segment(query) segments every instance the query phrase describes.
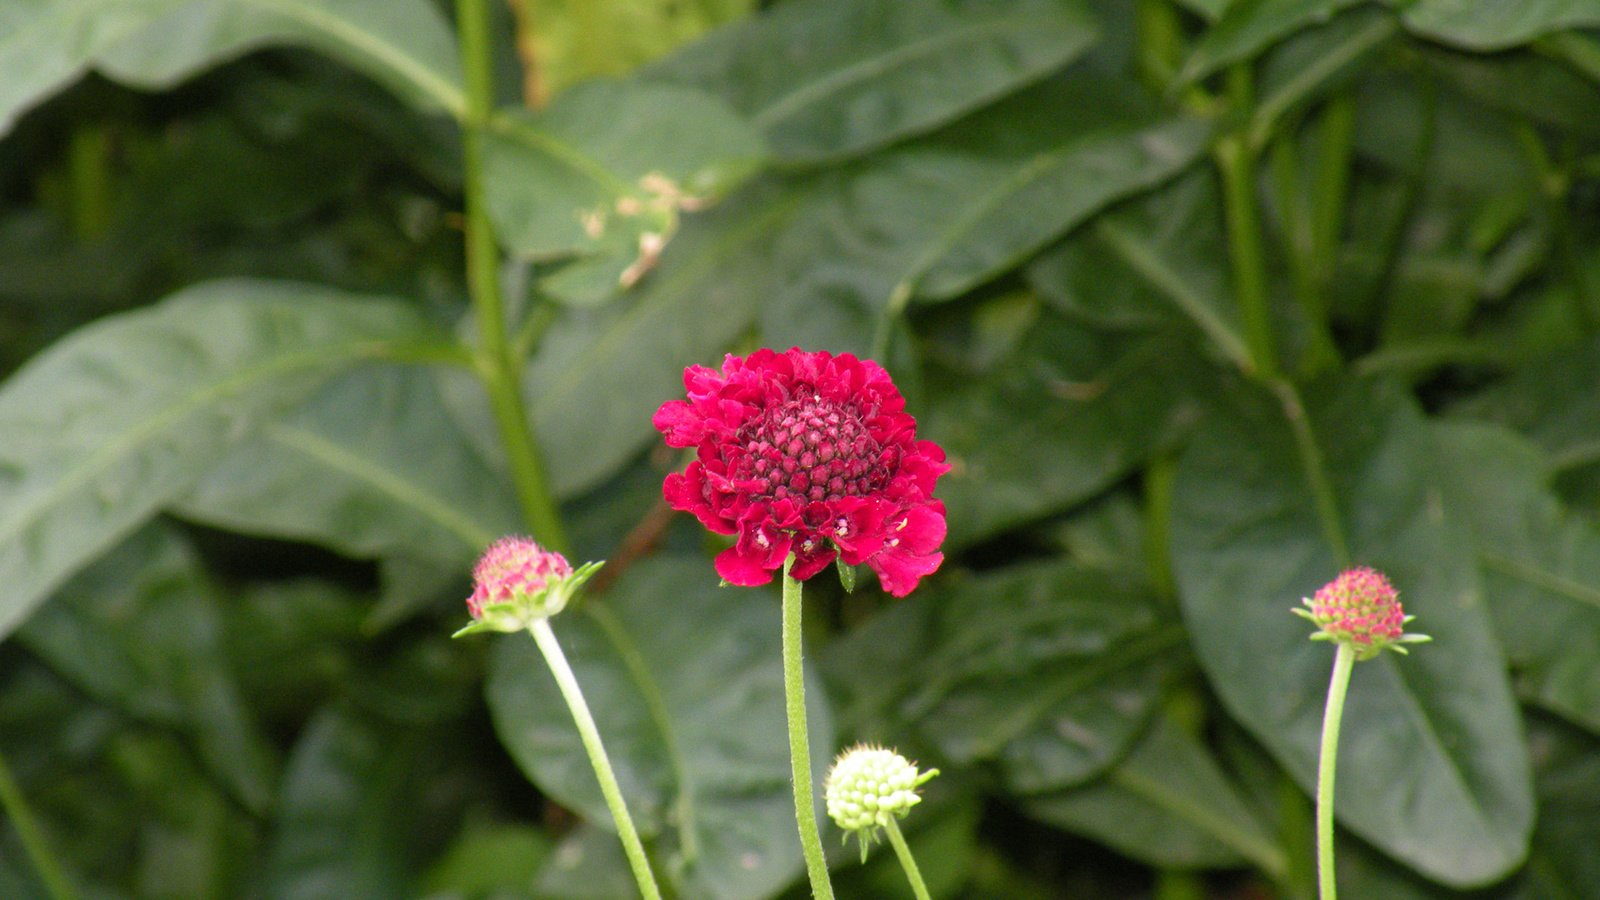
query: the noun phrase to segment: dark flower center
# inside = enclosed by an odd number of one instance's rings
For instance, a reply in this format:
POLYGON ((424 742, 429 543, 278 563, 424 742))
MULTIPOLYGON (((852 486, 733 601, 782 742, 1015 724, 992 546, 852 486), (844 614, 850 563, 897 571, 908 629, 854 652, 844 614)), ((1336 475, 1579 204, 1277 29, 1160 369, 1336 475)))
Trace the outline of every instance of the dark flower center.
POLYGON ((850 496, 866 495, 881 489, 891 479, 888 461, 854 408, 826 401, 807 390, 805 398, 789 400, 772 407, 740 429, 737 437, 746 451, 731 473, 736 480, 761 482, 754 498, 769 501, 792 499, 802 502, 826 502, 850 496))

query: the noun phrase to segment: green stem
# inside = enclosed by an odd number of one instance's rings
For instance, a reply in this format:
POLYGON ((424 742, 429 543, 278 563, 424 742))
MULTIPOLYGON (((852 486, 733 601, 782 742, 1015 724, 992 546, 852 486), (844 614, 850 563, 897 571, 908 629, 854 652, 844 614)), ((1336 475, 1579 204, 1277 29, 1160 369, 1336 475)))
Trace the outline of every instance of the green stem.
POLYGON ((917 900, 932 900, 911 851, 898 827, 896 817, 890 815, 885 827, 889 841, 893 847, 911 886, 917 900))
POLYGON ((627 858, 642 896, 650 900, 659 900, 661 894, 649 865, 644 849, 628 811, 611 764, 603 746, 597 727, 574 674, 547 619, 541 618, 530 625, 529 630, 545 659, 571 712, 583 744, 596 774, 602 794, 614 820, 627 858))
POLYGON ((1322 531, 1341 567, 1349 567, 1352 558, 1346 541, 1335 489, 1328 476, 1326 464, 1299 393, 1293 384, 1283 379, 1274 379, 1269 386, 1278 396, 1298 449, 1303 471, 1312 494, 1322 531))
POLYGON ((1349 642, 1339 642, 1329 689, 1323 727, 1318 779, 1316 820, 1319 893, 1321 900, 1336 900, 1336 875, 1334 865, 1334 796, 1338 743, 1349 682, 1355 658, 1355 649, 1349 642))
POLYGON ((1321 121, 1321 133, 1318 139, 1320 154, 1316 163, 1311 213, 1312 239, 1312 267, 1317 284, 1319 303, 1326 317, 1325 289, 1335 267, 1343 224, 1354 143, 1355 101, 1347 92, 1329 101, 1321 121))
POLYGON ((529 419, 521 391, 520 368, 507 333, 504 305, 499 286, 500 254, 486 208, 481 139, 493 111, 493 62, 487 0, 460 0, 456 5, 460 46, 467 92, 463 128, 467 281, 479 333, 477 369, 485 388, 506 453, 511 476, 527 523, 543 545, 562 553, 568 550, 567 536, 546 479, 541 455, 529 429, 529 419))
MULTIPOLYGON (((1264 378, 1274 377, 1278 370, 1269 301, 1261 231, 1255 196, 1255 174, 1256 152, 1249 140, 1247 126, 1242 126, 1219 140, 1213 152, 1221 176, 1230 260, 1241 320, 1255 375, 1264 378)), ((1229 72, 1230 91, 1237 116, 1243 121, 1250 102, 1249 69, 1237 67, 1229 72)))
POLYGON ((0 757, 0 805, 12 823, 32 864, 53 900, 73 900, 76 896, 65 876, 62 868, 50 850, 22 793, 3 757, 0 757))
POLYGON ((821 844, 814 804, 805 700, 802 649, 802 585, 789 574, 795 558, 792 553, 784 564, 782 580, 782 654, 795 809, 803 853, 814 898, 832 900, 833 892, 821 844))

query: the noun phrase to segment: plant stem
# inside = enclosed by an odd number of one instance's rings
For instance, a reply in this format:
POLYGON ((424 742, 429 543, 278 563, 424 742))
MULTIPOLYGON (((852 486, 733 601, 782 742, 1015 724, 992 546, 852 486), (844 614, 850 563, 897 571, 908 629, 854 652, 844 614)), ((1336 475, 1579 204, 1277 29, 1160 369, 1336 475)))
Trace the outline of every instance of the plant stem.
POLYGON ((19 837, 26 853, 52 900, 74 900, 76 895, 65 876, 63 870, 48 846, 27 803, 4 758, 0 756, 0 808, 4 809, 19 837))
POLYGON ((520 367, 509 342, 499 281, 500 254, 486 208, 481 139, 493 109, 493 62, 487 0, 459 0, 456 5, 460 46, 466 86, 463 131, 467 284, 480 334, 476 368, 485 387, 506 454, 510 471, 527 524, 543 545, 562 553, 568 550, 567 536, 548 486, 539 449, 529 429, 529 420, 521 391, 520 367))
POLYGON ((914 858, 898 827, 896 817, 891 815, 885 826, 889 841, 893 847, 911 886, 917 900, 932 900, 914 858))
MULTIPOLYGON (((1249 141, 1247 125, 1243 125, 1219 140, 1213 152, 1222 182, 1230 261, 1241 320, 1255 375, 1262 378, 1273 378, 1278 372, 1259 219, 1255 196, 1255 165, 1257 153, 1249 141)), ((1250 101, 1249 71, 1241 66, 1229 71, 1229 84, 1236 115, 1245 122, 1250 101)))
POLYGON ((614 820, 626 855, 642 896, 650 900, 659 900, 661 895, 637 832, 629 814, 611 764, 603 746, 597 727, 574 674, 547 619, 539 619, 529 626, 529 631, 545 658, 577 726, 580 737, 594 769, 603 796, 614 820))
POLYGON ((1354 646, 1339 641, 1327 699, 1320 752, 1316 817, 1319 894, 1321 900, 1336 900, 1336 878, 1334 858, 1334 796, 1338 743, 1347 691, 1355 657, 1354 646))
POLYGON ((795 557, 791 554, 784 564, 782 579, 782 656, 795 808, 802 849, 814 898, 832 900, 833 892, 821 844, 814 806, 805 699, 802 648, 802 585, 789 574, 795 557))

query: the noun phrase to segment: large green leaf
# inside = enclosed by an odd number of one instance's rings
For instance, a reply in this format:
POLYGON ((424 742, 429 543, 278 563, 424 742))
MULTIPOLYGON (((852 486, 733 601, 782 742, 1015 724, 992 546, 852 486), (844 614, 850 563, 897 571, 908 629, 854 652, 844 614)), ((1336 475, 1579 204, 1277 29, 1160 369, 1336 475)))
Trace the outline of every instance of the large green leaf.
POLYGON ((381 80, 417 101, 458 113, 464 107, 454 40, 437 8, 426 0, 21 0, 0 10, 0 93, 0 133, 8 131, 18 115, 95 66, 121 81, 149 87, 167 87, 203 68, 263 44, 294 43, 312 46, 381 80))
POLYGON ((419 340, 426 332, 418 317, 404 304, 300 286, 237 281, 192 288, 153 307, 101 320, 56 344, 0 387, 0 580, 7 586, 0 598, 0 636, 8 632, 51 590, 165 503, 186 490, 213 461, 250 434, 253 424, 299 401, 324 378, 356 361, 382 355, 394 342, 419 340))
POLYGON ((1119 338, 1046 320, 1035 325, 1020 349, 991 371, 976 376, 960 372, 936 383, 920 416, 919 436, 939 442, 954 468, 940 482, 937 493, 950 509, 948 542, 953 546, 970 544, 1059 511, 1100 492, 1173 443, 1202 414, 1205 364, 1181 339, 1170 336, 1119 338))
POLYGON ((1466 422, 1452 422, 1435 425, 1451 506, 1462 511, 1472 530, 1473 543, 1483 567, 1489 608, 1510 661, 1517 668, 1518 686, 1539 703, 1600 733, 1600 531, 1590 522, 1567 512, 1550 490, 1547 457, 1527 441, 1502 427, 1466 422))
MULTIPOLYGON (((632 814, 643 835, 656 835, 669 860, 658 872, 675 874, 686 897, 762 896, 786 884, 799 870, 784 721, 777 607, 759 592, 721 588, 705 560, 661 559, 635 564, 603 598, 552 622, 585 692, 632 814)), ((487 696, 502 743, 539 787, 596 823, 611 821, 570 715, 542 658, 526 636, 497 637, 488 675, 487 696)), ((815 765, 832 756, 833 730, 820 684, 810 686, 810 729, 815 765)))
POLYGON ((508 114, 497 120, 485 143, 485 185, 489 209, 500 236, 516 254, 536 260, 579 254, 586 256, 583 281, 576 285, 566 272, 555 286, 581 300, 603 299, 640 278, 677 226, 680 212, 720 196, 759 165, 764 149, 756 133, 717 98, 693 89, 634 81, 595 81, 571 89, 540 115, 508 114))
POLYGON ((1208 868, 1235 866, 1246 859, 1268 875, 1282 876, 1288 866, 1282 850, 1207 749, 1168 716, 1158 716, 1125 759, 1092 784, 1025 800, 1024 809, 1033 817, 1101 841, 1132 857, 1159 867, 1208 868))
POLYGON ((390 364, 364 365, 335 379, 304 404, 261 426, 255 438, 234 448, 176 501, 174 509, 184 516, 233 530, 315 542, 356 558, 402 558, 461 571, 490 542, 517 529, 521 519, 503 477, 490 469, 455 427, 440 399, 433 375, 424 369, 390 364))
POLYGON ((1388 572, 1420 629, 1436 640, 1405 658, 1392 654, 1357 666, 1346 709, 1337 813, 1345 825, 1399 859, 1447 885, 1468 886, 1496 880, 1522 861, 1533 816, 1527 756, 1501 653, 1489 627, 1468 533, 1447 500, 1431 431, 1413 402, 1389 383, 1355 382, 1304 404, 1287 392, 1279 398, 1238 385, 1229 393, 1236 401, 1204 422, 1180 461, 1174 493, 1172 554, 1187 623, 1197 655, 1224 704, 1305 788, 1314 782, 1325 692, 1333 655, 1327 644, 1308 641, 1308 626, 1290 610, 1353 561, 1388 572))
POLYGON ((266 863, 267 895, 280 898, 393 897, 412 895, 412 883, 421 868, 413 844, 418 826, 426 820, 430 779, 438 775, 441 735, 437 732, 387 725, 346 707, 330 706, 318 713, 301 733, 288 764, 277 809, 275 834, 266 863))
POLYGON ((812 161, 862 153, 906 136, 930 130, 1065 65, 1095 40, 1095 25, 1081 3, 1038 0, 944 3, 933 0, 906 0, 888 4, 864 0, 800 0, 719 31, 648 71, 652 78, 698 86, 722 95, 763 130, 778 157, 791 161, 812 161))
POLYGON ((1562 29, 1600 24, 1600 7, 1590 0, 1478 0, 1469 4, 1456 0, 1419 0, 1404 5, 1392 0, 1404 8, 1404 17, 1408 28, 1421 35, 1477 51, 1496 51, 1527 43, 1537 37, 1562 29))
POLYGON ((152 527, 141 530, 71 581, 17 633, 16 638, 87 695, 149 722, 175 728, 191 735, 202 760, 249 809, 263 814, 272 799, 275 762, 266 738, 257 726, 230 671, 214 594, 187 545, 168 529, 152 527))
POLYGON ((1012 567, 998 573, 940 585, 925 602, 938 610, 930 641, 921 652, 901 714, 938 745, 944 758, 956 764, 997 760, 1012 790, 1030 792, 1051 790, 1088 779, 1120 758, 1149 719, 1174 660, 1173 649, 1182 637, 1175 625, 1164 622, 1148 589, 1128 578, 1061 563, 1012 567))
POLYGON ((769 342, 865 350, 884 311, 915 299, 950 300, 1008 270, 1111 203, 1154 186, 1182 171, 1203 152, 1209 127, 1196 119, 1160 116, 1136 86, 1083 74, 1042 84, 937 134, 814 178, 769 271, 761 322, 769 342))

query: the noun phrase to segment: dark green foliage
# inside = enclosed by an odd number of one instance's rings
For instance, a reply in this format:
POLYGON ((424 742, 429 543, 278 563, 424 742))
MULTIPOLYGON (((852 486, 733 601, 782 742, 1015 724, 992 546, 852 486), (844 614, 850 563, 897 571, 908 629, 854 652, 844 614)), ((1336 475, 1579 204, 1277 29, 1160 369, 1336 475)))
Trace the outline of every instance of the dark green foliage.
MULTIPOLYGON (((718 588, 704 531, 656 502, 676 458, 657 443, 650 414, 681 392, 682 368, 765 345, 869 354, 885 364, 955 468, 938 487, 951 523, 943 569, 903 602, 823 573, 806 590, 814 767, 857 739, 886 743, 941 773, 905 827, 938 896, 1311 896, 1309 795, 1331 654, 1289 610, 1350 564, 1383 568, 1432 642, 1355 668, 1339 771, 1340 877, 1349 897, 1600 897, 1600 228, 1600 5, 1584 0, 1116 0, 787 0, 729 24, 624 77, 575 84, 538 111, 522 110, 511 16, 497 18, 501 105, 485 125, 486 205, 503 248, 510 338, 553 493, 581 556, 611 562, 555 627, 585 687, 658 873, 676 898, 799 896, 801 873, 782 720, 776 591, 718 588)), ((515 636, 458 640, 471 561, 495 537, 527 528, 484 388, 461 251, 465 83, 446 2, 409 0, 11 0, 1 12, 0 61, 0 750, 74 885, 91 897, 624 897, 634 890, 576 733, 531 641, 515 636)), ((824 823, 841 897, 899 896, 905 885, 886 850, 862 867, 824 823)), ((14 823, 0 817, 0 897, 44 894, 14 823)))

